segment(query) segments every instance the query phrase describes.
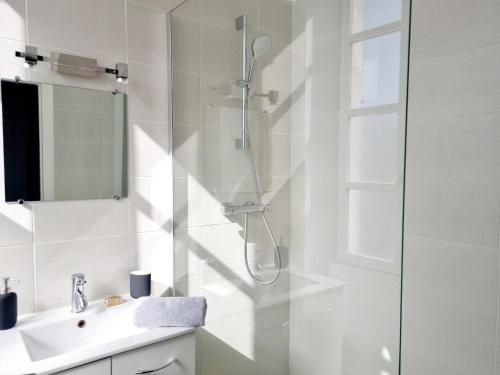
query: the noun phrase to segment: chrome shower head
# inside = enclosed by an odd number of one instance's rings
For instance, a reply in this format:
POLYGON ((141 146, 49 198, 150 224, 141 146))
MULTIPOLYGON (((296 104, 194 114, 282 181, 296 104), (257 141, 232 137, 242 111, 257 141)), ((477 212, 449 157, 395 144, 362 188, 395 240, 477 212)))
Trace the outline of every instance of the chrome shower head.
POLYGON ((265 34, 262 34, 254 39, 252 43, 252 50, 253 56, 248 74, 247 81, 250 85, 253 79, 254 71, 256 62, 266 55, 270 49, 272 44, 272 40, 270 36, 265 34))
POLYGON ((258 61, 259 60, 265 55, 269 52, 270 49, 272 44, 272 40, 270 36, 264 34, 257 37, 253 40, 252 45, 253 58, 258 61))

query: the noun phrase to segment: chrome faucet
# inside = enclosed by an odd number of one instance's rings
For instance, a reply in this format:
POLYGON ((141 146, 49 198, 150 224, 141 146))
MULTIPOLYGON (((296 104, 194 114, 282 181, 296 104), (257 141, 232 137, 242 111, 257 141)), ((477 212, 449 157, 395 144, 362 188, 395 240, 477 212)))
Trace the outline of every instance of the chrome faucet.
POLYGON ((86 284, 85 275, 82 273, 72 274, 72 292, 71 313, 80 313, 86 310, 88 303, 87 299, 84 293, 84 284, 86 284))

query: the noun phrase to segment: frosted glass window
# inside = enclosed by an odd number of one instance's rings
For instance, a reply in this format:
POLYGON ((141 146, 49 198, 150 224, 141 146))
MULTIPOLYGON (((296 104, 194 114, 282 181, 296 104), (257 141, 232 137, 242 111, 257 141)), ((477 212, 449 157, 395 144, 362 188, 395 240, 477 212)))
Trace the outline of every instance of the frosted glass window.
POLYGON ((360 32, 381 26, 401 20, 402 10, 402 0, 352 0, 352 32, 355 33, 360 32))
POLYGON ((400 248, 401 232, 400 224, 401 220, 401 199, 400 194, 396 192, 357 190, 351 190, 349 193, 349 218, 348 241, 348 252, 352 254, 389 261, 394 260, 400 248))
POLYGON ((398 150, 399 140, 398 117, 398 113, 390 113, 386 114, 357 117, 352 118, 350 124, 349 155, 349 175, 350 181, 361 182, 372 182, 393 183, 397 182, 398 174, 398 150))
POLYGON ((352 47, 351 96, 351 104, 352 108, 367 107, 397 103, 399 99, 400 75, 400 46, 401 32, 394 32, 377 37, 354 43, 352 47))

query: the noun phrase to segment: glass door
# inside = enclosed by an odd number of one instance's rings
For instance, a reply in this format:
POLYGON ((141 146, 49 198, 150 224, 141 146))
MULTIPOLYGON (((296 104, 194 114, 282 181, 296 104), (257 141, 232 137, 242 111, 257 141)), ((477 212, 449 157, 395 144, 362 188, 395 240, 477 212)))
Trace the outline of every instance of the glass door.
POLYGON ((409 0, 188 0, 171 12, 174 180, 175 286, 177 295, 202 295, 208 298, 207 325, 198 331, 198 374, 341 375, 395 375, 399 373, 401 276, 408 30, 409 0), (264 286, 256 280, 271 281, 280 269, 276 282, 264 286), (251 153, 243 138, 248 136, 251 153), (281 256, 276 256, 274 241, 281 256))

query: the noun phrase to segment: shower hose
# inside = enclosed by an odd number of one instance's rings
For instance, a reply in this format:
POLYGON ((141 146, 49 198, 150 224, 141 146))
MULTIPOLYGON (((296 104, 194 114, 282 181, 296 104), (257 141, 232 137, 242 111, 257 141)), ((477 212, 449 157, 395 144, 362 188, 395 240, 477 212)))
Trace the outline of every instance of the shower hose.
MULTIPOLYGON (((260 214, 272 243, 276 257, 277 263, 277 269, 275 275, 271 280, 267 281, 260 279, 250 268, 248 257, 248 236, 249 222, 248 217, 250 213, 244 213, 244 255, 246 268, 250 276, 258 283, 264 285, 268 285, 274 283, 278 278, 281 272, 282 264, 280 251, 270 226, 266 218, 264 210, 260 212, 260 214)), ((261 192, 257 175, 255 160, 248 129, 248 125, 246 122, 245 127, 246 139, 248 154, 252 172, 255 191, 258 205, 262 205, 262 201, 261 192)))

